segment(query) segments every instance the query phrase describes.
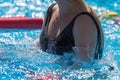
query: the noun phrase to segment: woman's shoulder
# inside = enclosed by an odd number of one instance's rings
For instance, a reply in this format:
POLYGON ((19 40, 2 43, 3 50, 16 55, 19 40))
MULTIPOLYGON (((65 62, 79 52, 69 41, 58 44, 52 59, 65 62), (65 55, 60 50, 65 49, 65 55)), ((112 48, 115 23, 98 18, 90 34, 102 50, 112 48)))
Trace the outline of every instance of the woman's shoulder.
POLYGON ((54 4, 53 9, 52 7, 53 13, 58 10, 58 5, 56 4, 54 4))
POLYGON ((49 11, 49 8, 52 12, 53 14, 58 8, 57 4, 51 4, 48 9, 49 11))
POLYGON ((47 13, 51 13, 52 12, 53 13, 56 9, 55 5, 56 7, 56 4, 52 4, 48 7, 47 12, 47 13))

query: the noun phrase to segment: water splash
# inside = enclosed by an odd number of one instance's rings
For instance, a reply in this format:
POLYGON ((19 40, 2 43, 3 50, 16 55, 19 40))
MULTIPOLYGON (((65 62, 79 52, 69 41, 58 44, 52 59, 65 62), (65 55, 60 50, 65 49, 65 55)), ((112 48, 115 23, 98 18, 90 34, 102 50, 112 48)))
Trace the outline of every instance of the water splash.
MULTIPOLYGON (((11 30, 13 31, 0 30, 0 52, 3 56, 0 56, 0 79, 3 80, 12 80, 10 79, 17 80, 27 80, 26 75, 27 74, 36 74, 34 73, 42 74, 61 75, 63 76, 61 80, 119 80, 120 78, 120 73, 119 69, 120 65, 119 60, 119 56, 118 58, 114 57, 120 55, 120 47, 118 46, 120 42, 119 38, 120 38, 119 33, 120 35, 120 25, 115 23, 114 21, 110 20, 106 21, 104 20, 100 22, 102 22, 102 26, 104 30, 105 38, 105 49, 104 54, 105 54, 101 60, 96 62, 93 67, 85 69, 84 68, 72 69, 71 68, 71 64, 69 60, 71 57, 71 55, 66 55, 62 57, 58 56, 57 56, 43 52, 37 48, 35 48, 35 45, 31 43, 39 36, 40 31, 29 31, 31 30, 22 31, 16 30, 18 31, 11 30)), ((41 0, 45 2, 41 4, 40 0, 35 0, 37 1, 31 0, 20 0, 22 1, 16 0, 0 0, 0 14, 2 17, 9 16, 22 16, 24 15, 30 17, 43 17, 45 14, 46 10, 50 4, 54 3, 53 2, 52 0, 41 0)), ((99 8, 98 11, 99 12, 108 10, 104 8, 99 8)), ((112 1, 110 0, 106 0, 108 1, 104 1, 105 5, 112 1)), ((116 4, 119 4, 114 3, 111 5, 117 5, 115 9, 115 10, 120 6, 116 4)))

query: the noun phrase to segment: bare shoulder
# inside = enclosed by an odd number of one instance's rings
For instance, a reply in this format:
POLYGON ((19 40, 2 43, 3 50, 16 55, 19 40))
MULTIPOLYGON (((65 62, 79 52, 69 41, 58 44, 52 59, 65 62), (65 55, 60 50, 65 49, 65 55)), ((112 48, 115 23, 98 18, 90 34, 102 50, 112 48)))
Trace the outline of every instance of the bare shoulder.
POLYGON ((58 7, 58 6, 59 5, 55 4, 52 10, 53 10, 53 14, 56 10, 57 12, 58 7))

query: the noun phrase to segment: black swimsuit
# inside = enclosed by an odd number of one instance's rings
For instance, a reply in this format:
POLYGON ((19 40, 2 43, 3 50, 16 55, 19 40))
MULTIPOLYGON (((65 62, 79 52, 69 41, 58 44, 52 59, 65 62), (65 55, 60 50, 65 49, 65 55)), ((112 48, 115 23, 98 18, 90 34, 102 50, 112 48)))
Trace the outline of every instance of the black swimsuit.
POLYGON ((73 18, 73 19, 67 26, 60 34, 58 37, 51 41, 49 40, 47 35, 48 27, 51 17, 52 13, 52 8, 54 5, 53 3, 53 5, 49 7, 47 13, 45 21, 45 24, 43 25, 44 27, 41 34, 40 39, 40 45, 42 50, 44 51, 48 51, 55 54, 59 55, 63 55, 64 52, 70 52, 74 50, 72 48, 75 46, 73 34, 73 29, 74 23, 77 17, 81 15, 88 15, 94 22, 96 26, 97 30, 97 42, 95 51, 94 55, 95 54, 94 58, 97 59, 101 58, 102 57, 102 53, 103 49, 101 39, 101 35, 100 31, 99 26, 96 21, 94 17, 89 13, 88 12, 84 12, 80 13, 73 18))

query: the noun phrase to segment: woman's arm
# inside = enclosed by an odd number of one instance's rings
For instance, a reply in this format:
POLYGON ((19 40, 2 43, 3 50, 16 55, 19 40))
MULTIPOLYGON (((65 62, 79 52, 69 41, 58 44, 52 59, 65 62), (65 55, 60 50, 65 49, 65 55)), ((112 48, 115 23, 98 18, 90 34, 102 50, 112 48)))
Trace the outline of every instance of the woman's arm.
POLYGON ((75 58, 80 61, 87 62, 87 63, 91 63, 94 61, 92 61, 94 57, 94 53, 96 45, 97 39, 97 31, 96 26, 92 19, 87 15, 81 15, 79 16, 78 16, 75 22, 73 32, 75 43, 75 49, 74 49, 76 56, 75 58))

